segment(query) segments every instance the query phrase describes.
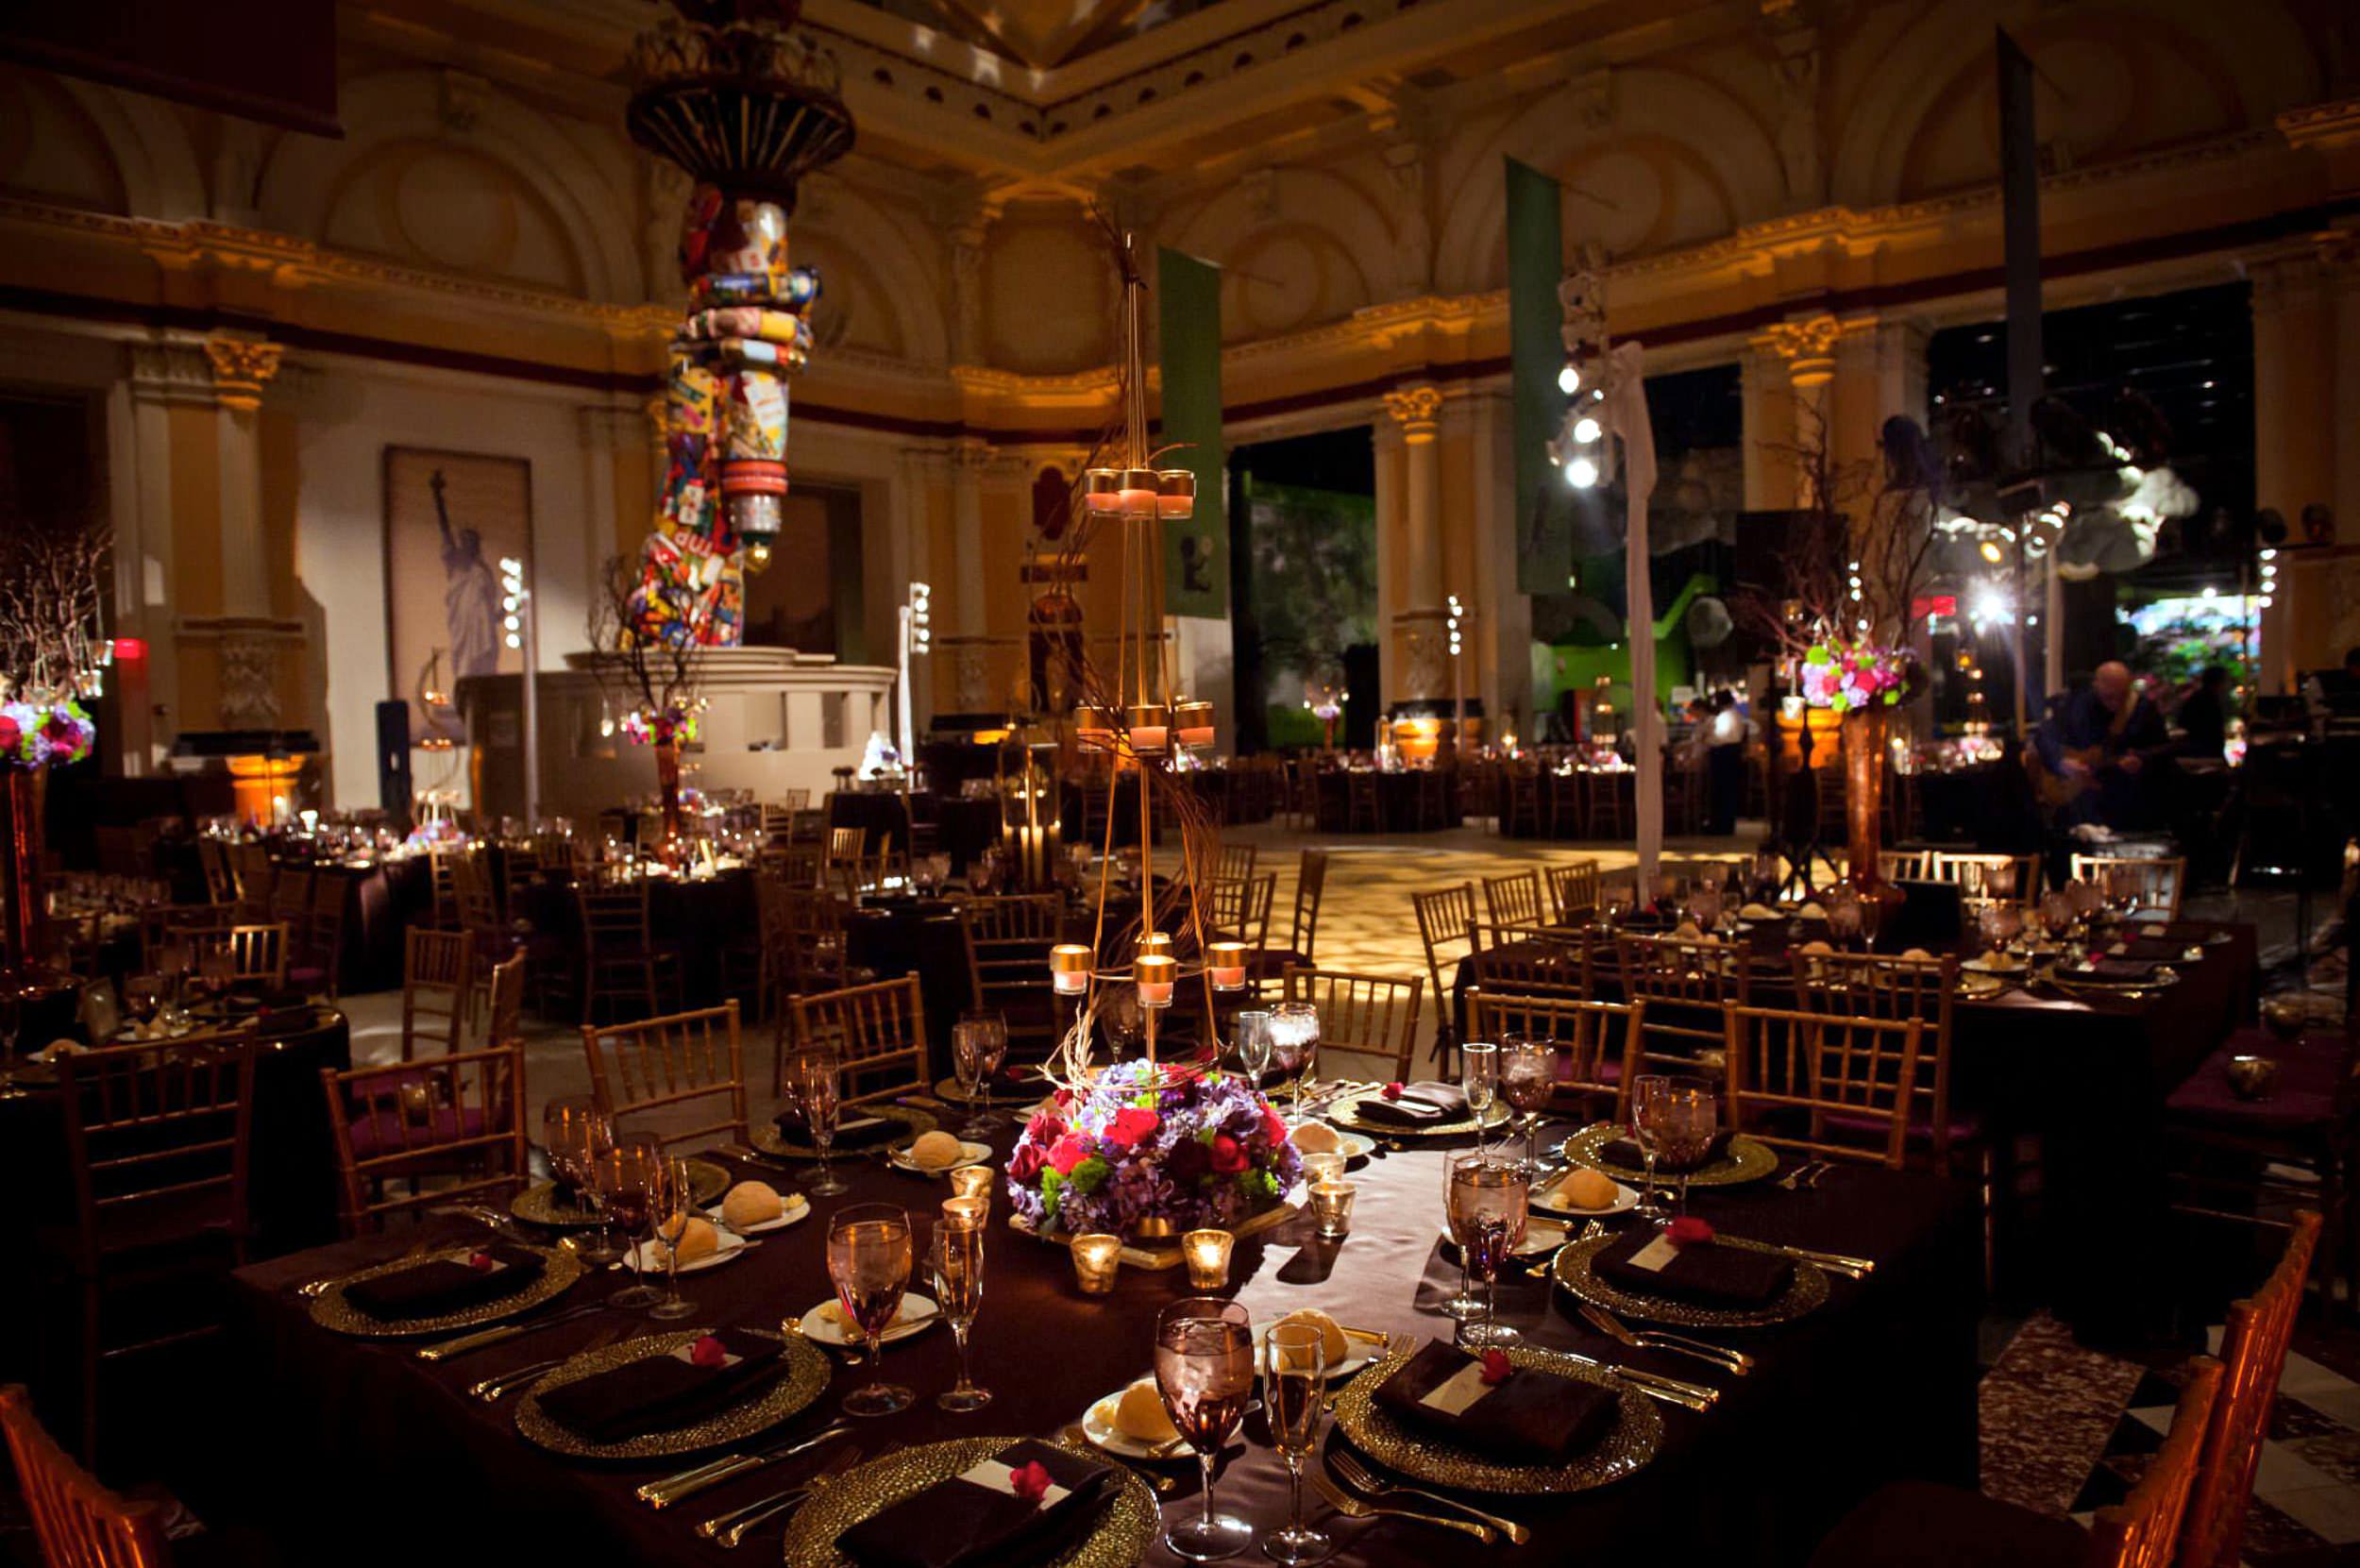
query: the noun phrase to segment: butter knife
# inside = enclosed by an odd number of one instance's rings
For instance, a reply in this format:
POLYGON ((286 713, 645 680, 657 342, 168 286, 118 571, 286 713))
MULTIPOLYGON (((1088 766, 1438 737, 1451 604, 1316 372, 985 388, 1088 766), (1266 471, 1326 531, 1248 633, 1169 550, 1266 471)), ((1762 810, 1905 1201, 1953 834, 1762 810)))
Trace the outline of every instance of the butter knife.
POLYGON ((417 1358, 431 1362, 443 1360, 530 1333, 583 1318, 603 1309, 603 1304, 582 1304, 545 1317, 498 1324, 468 1334, 419 1347, 414 1353, 417 1358))
POLYGON ((1790 1245, 1772 1243, 1772 1249, 1791 1258, 1810 1263, 1854 1279, 1865 1278, 1877 1266, 1874 1260, 1824 1252, 1790 1245))
POLYGON ((1667 1403, 1677 1404, 1700 1413, 1711 1408, 1721 1395, 1718 1389, 1603 1361, 1570 1351, 1556 1351, 1552 1353, 1605 1373, 1612 1378, 1667 1403))
POLYGON ((840 1423, 815 1435, 762 1450, 724 1456, 707 1463, 641 1486, 633 1495, 658 1510, 750 1471, 792 1458, 851 1432, 850 1426, 840 1423))

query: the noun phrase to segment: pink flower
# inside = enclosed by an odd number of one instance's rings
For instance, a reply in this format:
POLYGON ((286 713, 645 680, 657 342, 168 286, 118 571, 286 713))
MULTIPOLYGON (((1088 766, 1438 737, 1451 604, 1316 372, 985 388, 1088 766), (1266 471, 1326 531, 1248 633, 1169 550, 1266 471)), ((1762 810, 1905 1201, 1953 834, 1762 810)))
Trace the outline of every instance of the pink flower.
POLYGON ((727 1351, 722 1341, 715 1336, 704 1335, 698 1338, 691 1346, 690 1358, 693 1365, 706 1369, 717 1369, 727 1365, 727 1351))
POLYGON ((1089 1155, 1089 1150, 1085 1139, 1078 1135, 1069 1133, 1055 1140, 1049 1151, 1048 1159, 1051 1166, 1061 1175, 1069 1175, 1079 1163, 1089 1155))
POLYGON ((1392 1081, 1385 1085, 1380 1092, 1383 1099, 1390 1101, 1399 1101, 1406 1091, 1406 1085, 1400 1081, 1392 1081))
POLYGON ((1263 1120, 1263 1130, 1266 1138, 1273 1145, 1285 1141, 1290 1134, 1284 1120, 1273 1108, 1265 1106, 1263 1120))
POLYGON ((1029 1184, 1037 1177, 1047 1163, 1046 1157, 1037 1143, 1026 1142, 1017 1149, 1010 1158, 1006 1173, 1019 1184, 1029 1184))
POLYGON ((1497 1347, 1483 1352, 1481 1379, 1486 1386, 1497 1386, 1512 1376, 1514 1370, 1505 1352, 1497 1347))
POLYGON ((478 1251, 469 1256, 467 1267, 480 1273, 490 1273, 496 1266, 496 1260, 487 1252, 478 1251))
POLYGON ((1211 1142, 1210 1151, 1211 1169, 1217 1173, 1227 1174, 1239 1172, 1247 1168, 1248 1158, 1243 1145, 1235 1138, 1226 1134, 1217 1134, 1211 1142))
POLYGON ((1053 1482, 1050 1473, 1037 1459, 1012 1471, 1010 1476, 1011 1487, 1017 1496, 1037 1506, 1040 1505, 1053 1482))
POLYGON ((1125 1149, 1131 1148, 1142 1139, 1153 1135, 1160 1125, 1161 1118, 1155 1110, 1132 1107, 1119 1110, 1104 1134, 1108 1140, 1125 1149))
POLYGON ((1710 1222, 1700 1217, 1690 1215, 1676 1219, 1666 1228, 1665 1235, 1677 1248, 1709 1243, 1713 1240, 1715 1232, 1710 1222))

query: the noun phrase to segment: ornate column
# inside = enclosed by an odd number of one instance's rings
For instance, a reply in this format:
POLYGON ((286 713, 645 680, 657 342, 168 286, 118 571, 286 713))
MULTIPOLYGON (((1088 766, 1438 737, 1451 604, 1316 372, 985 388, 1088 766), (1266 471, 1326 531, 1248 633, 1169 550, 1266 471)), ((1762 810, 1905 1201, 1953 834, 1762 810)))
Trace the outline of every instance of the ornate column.
POLYGON ((1793 395, 1782 360, 1766 342, 1759 340, 1743 350, 1741 360, 1743 506, 1749 511, 1781 510, 1793 504, 1794 487, 1791 467, 1780 448, 1791 446, 1795 431, 1793 395))
POLYGON ((1423 383, 1384 394, 1387 411, 1400 430, 1403 456, 1404 600, 1394 622, 1399 653, 1387 700, 1431 701, 1447 700, 1449 677, 1441 604, 1441 482, 1437 437, 1442 396, 1439 387, 1423 383))
POLYGON ((1509 399, 1502 391, 1482 391, 1449 402, 1445 417, 1464 417, 1470 432, 1468 514, 1475 541, 1473 591, 1459 590, 1476 617, 1468 643, 1475 667, 1468 677, 1470 695, 1479 695, 1483 707, 1485 738, 1495 739, 1505 733, 1528 734, 1526 717, 1531 708, 1531 600, 1517 589, 1517 528, 1512 455, 1513 414, 1509 399))
MULTIPOLYGON (((211 365, 198 339, 169 337, 129 346, 125 384, 127 406, 126 464, 116 479, 128 500, 120 512, 115 549, 119 574, 118 599, 121 632, 148 639, 144 672, 123 671, 126 771, 139 773, 160 764, 158 743, 167 743, 180 722, 179 614, 182 610, 173 522, 171 410, 175 407, 211 409, 214 399, 211 365), (143 702, 132 691, 134 680, 144 680, 143 702)), ((102 729, 99 745, 110 744, 102 729)))
MULTIPOLYGON (((2299 541, 2301 510, 2314 502, 2331 502, 2335 481, 2335 443, 2322 437, 2335 417, 2340 379, 2335 358, 2334 311, 2327 278, 2317 253, 2307 249, 2251 264, 2257 506, 2279 511, 2299 541)), ((2298 649, 2312 643, 2308 625, 2328 599, 2325 578, 2307 569, 2303 556, 2284 551, 2277 558, 2284 590, 2261 615, 2258 685, 2268 694, 2293 691, 2301 674, 2298 649)))
MULTIPOLYGON (((1835 349, 1842 329, 1833 314, 1774 323, 1755 344, 1785 366, 1788 400, 1793 412, 1793 445, 1799 449, 1825 443, 1831 457, 1834 447, 1832 388, 1836 372, 1835 349)), ((1796 471, 1792 477, 1793 506, 1814 505, 1810 476, 1796 471)), ((1778 454, 1770 454, 1775 464, 1778 454)))

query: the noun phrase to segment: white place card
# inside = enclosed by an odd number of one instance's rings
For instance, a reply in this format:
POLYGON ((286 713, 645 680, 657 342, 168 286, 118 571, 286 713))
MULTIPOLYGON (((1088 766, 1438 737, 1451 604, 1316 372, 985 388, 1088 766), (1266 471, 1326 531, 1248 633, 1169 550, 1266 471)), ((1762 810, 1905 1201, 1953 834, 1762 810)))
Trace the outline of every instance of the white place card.
POLYGON ((1451 1416, 1460 1415, 1490 1392, 1492 1386, 1483 1382, 1484 1367, 1480 1361, 1472 1361, 1421 1398, 1420 1404, 1451 1416))
MULTIPOLYGON (((962 1474, 959 1478, 973 1485, 1009 1496, 1018 1495, 1013 1481, 1014 1469, 996 1458, 982 1461, 962 1474)), ((1039 1500, 1039 1506, 1044 1509, 1052 1508, 1070 1494, 1069 1491, 1053 1480, 1039 1500)))
POLYGON ((1645 1247, 1633 1254, 1628 1260, 1631 1266, 1649 1272, 1660 1272, 1671 1264, 1679 1255, 1679 1249, 1667 1235, 1660 1235, 1645 1247))
MULTIPOLYGON (((695 1366, 694 1354, 695 1341, 693 1340, 670 1352, 670 1357, 695 1366)), ((725 1370, 740 1363, 744 1357, 725 1349, 721 1367, 711 1370, 725 1370)))

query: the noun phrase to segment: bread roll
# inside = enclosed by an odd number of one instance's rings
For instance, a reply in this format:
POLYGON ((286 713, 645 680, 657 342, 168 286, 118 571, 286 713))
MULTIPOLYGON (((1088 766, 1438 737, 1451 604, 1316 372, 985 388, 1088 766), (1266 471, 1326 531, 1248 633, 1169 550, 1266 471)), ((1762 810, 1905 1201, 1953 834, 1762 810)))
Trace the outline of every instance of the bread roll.
POLYGON ((931 1130, 919 1136, 910 1146, 909 1156, 912 1163, 927 1170, 944 1170, 959 1163, 965 1155, 961 1141, 952 1134, 938 1130, 931 1130))
POLYGON ((686 1264, 714 1254, 718 1250, 718 1233, 711 1222, 701 1217, 690 1216, 681 1224, 669 1227, 666 1239, 658 1241, 656 1251, 658 1264, 675 1261, 680 1264, 686 1264))
POLYGON ((1299 1152, 1306 1154, 1334 1152, 1340 1148, 1340 1137, 1335 1129, 1321 1122, 1307 1121, 1295 1127, 1290 1137, 1299 1152))
POLYGON ((781 1219, 784 1211, 784 1204, 777 1190, 767 1183, 758 1180, 748 1180, 737 1184, 729 1189, 722 1202, 722 1219, 732 1229, 741 1231, 781 1219))
POLYGON ((1117 1431, 1138 1442, 1155 1443, 1171 1442, 1179 1436, 1160 1398, 1154 1378, 1140 1379, 1124 1390, 1117 1404, 1113 1416, 1113 1424, 1117 1431))
POLYGON ((1302 1308, 1289 1313, 1279 1321, 1283 1324, 1303 1324, 1317 1326, 1321 1331, 1326 1365, 1332 1370, 1350 1354, 1350 1344, 1347 1337, 1330 1315, 1317 1308, 1302 1308))
POLYGON ((1611 1206, 1620 1195, 1615 1181, 1597 1171, 1582 1167, 1570 1174, 1556 1188, 1556 1198, 1563 1206, 1590 1210, 1602 1210, 1611 1206))

